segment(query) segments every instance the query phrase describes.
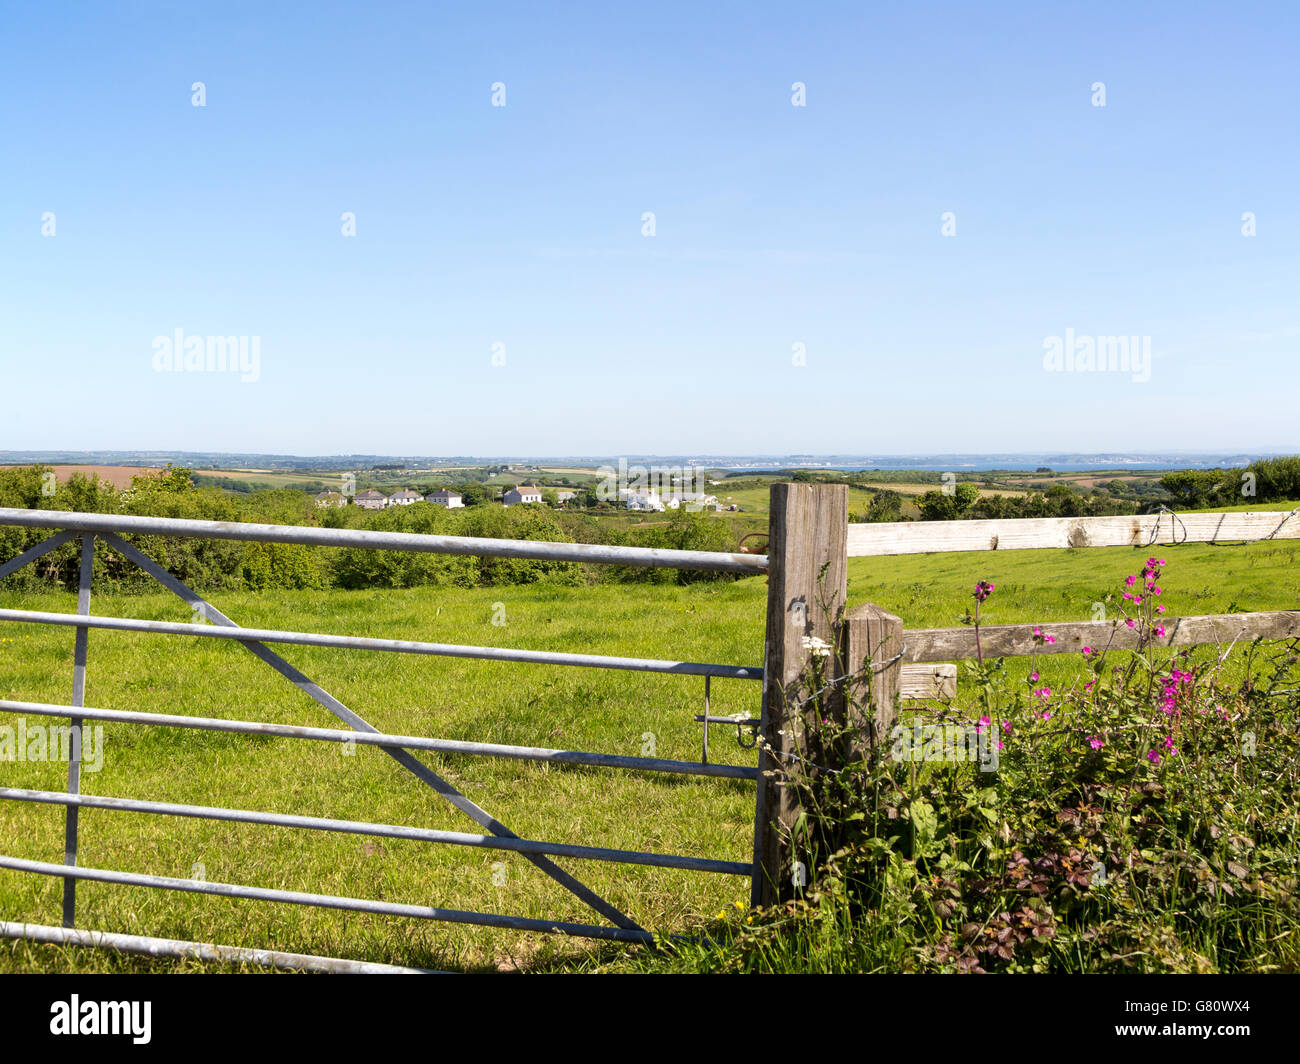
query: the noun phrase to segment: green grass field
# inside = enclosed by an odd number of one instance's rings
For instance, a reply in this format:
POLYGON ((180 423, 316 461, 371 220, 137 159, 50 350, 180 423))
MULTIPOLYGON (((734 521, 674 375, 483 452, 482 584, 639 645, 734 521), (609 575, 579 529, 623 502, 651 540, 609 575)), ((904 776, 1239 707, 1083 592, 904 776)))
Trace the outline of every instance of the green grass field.
MULTIPOLYGON (((542 585, 498 589, 231 593, 213 596, 217 605, 245 626, 756 665, 761 664, 766 581, 753 578, 723 585, 554 587, 542 585), (504 605, 506 625, 491 624, 496 602, 504 605)), ((698 759, 702 679, 280 646, 281 654, 382 731, 641 755, 651 734, 660 757, 698 759)), ((199 866, 209 880, 585 922, 600 918, 517 855, 447 846, 83 809, 80 858, 82 865, 191 877, 199 866)), ((470 831, 477 827, 381 752, 361 747, 348 757, 338 745, 106 724, 103 770, 83 777, 88 793, 470 831)), ((602 967, 612 948, 564 938, 82 882, 77 926, 459 970, 602 967)), ((429 754, 427 763, 523 837, 747 861, 753 826, 753 784, 429 754)), ((850 561, 850 604, 875 601, 915 628, 960 624, 977 579, 998 586, 983 610, 986 624, 1088 620, 1150 552, 1114 549, 933 555, 850 561)), ((225 641, 91 631, 86 701, 93 706, 329 726, 333 717, 241 648, 225 641)), ((1295 540, 1239 546, 1162 546, 1168 616, 1296 607, 1300 594, 1295 540)), ((681 931, 748 897, 748 881, 735 877, 568 860, 559 862, 651 930, 681 931)), ((72 630, 10 623, 0 628, 0 693, 11 699, 66 703, 71 689, 72 630)), ((0 971, 186 970, 197 965, 0 942, 0 971)), ((4 853, 51 862, 62 860, 63 810, 5 801, 0 806, 4 853)), ((0 917, 57 925, 60 880, 0 870, 0 917)), ((190 610, 169 595, 95 597, 96 614, 189 621, 190 610)), ((63 764, 0 763, 0 776, 8 786, 64 790, 63 764)), ((759 685, 743 681, 714 681, 713 712, 757 714, 759 685)), ((72 612, 75 595, 0 593, 0 607, 72 612)), ((1040 659, 1044 682, 1067 685, 1079 671, 1073 656, 1040 659)), ((754 763, 723 727, 711 741, 714 760, 754 763)))
POLYGON ((1201 508, 1190 512, 1288 512, 1300 508, 1300 502, 1292 500, 1269 503, 1245 503, 1229 506, 1219 505, 1201 508))
MULTIPOLYGON (((715 485, 711 485, 703 489, 710 494, 714 494, 722 505, 736 504, 746 512, 765 515, 769 512, 769 487, 752 487, 728 490, 726 481, 715 485)), ((853 512, 863 509, 869 504, 874 492, 855 487, 849 487, 849 511, 853 512)))

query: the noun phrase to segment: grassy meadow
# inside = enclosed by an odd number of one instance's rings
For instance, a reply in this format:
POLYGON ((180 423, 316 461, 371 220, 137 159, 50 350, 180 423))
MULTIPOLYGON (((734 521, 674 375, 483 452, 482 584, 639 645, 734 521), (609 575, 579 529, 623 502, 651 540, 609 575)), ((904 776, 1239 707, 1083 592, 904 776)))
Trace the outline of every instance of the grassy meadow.
MULTIPOLYGON (((766 581, 752 578, 724 584, 329 591, 217 593, 214 603, 243 626, 753 665, 761 664, 766 581)), ((280 645, 274 649, 384 732, 639 755, 653 738, 657 757, 698 759, 703 680, 696 678, 280 645)), ((414 842, 96 810, 81 810, 80 864, 209 880, 582 922, 604 921, 517 854, 414 842)), ((977 579, 997 585, 981 614, 986 624, 1090 619, 1098 602, 1111 611, 1124 579, 1152 552, 1166 560, 1166 616, 1295 608, 1300 597, 1296 540, 1244 545, 973 553, 850 560, 849 604, 876 601, 915 628, 961 624, 977 579)), ((87 793, 477 832, 477 827, 380 751, 360 746, 350 757, 336 744, 105 724, 103 771, 82 775, 87 793)), ((560 937, 81 882, 77 926, 457 970, 596 970, 623 964, 620 948, 560 937)), ((746 861, 754 828, 752 783, 425 753, 425 762, 522 837, 746 861)), ((335 718, 237 645, 221 640, 91 631, 86 702, 93 706, 333 727, 335 718)), ((561 859, 562 865, 650 930, 669 932, 697 929, 724 908, 748 901, 748 880, 739 877, 561 859)), ((10 623, 0 627, 0 690, 11 699, 65 703, 71 690, 72 629, 10 623)), ((194 970, 195 964, 0 941, 0 971, 194 970)), ((62 860, 63 808, 3 801, 0 816, 4 853, 51 862, 62 860)), ((61 880, 0 870, 0 918, 57 925, 61 880)), ((190 621, 185 603, 163 593, 94 597, 95 614, 190 621)), ((67 769, 61 764, 0 762, 0 778, 9 786, 63 791, 67 769)), ((712 712, 757 714, 760 686, 752 681, 714 681, 712 712)), ((0 591, 0 607, 73 612, 74 594, 0 591)), ((1039 659, 1043 682, 1064 688, 1083 676, 1074 655, 1039 659)), ((725 727, 717 727, 710 742, 713 760, 753 764, 725 727)))

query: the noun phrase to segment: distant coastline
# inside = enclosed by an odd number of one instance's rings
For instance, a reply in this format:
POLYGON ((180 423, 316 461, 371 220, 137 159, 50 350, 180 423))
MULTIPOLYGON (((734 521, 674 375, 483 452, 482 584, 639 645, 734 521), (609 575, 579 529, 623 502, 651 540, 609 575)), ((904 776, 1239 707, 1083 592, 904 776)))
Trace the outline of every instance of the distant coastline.
POLYGON ((1230 468, 1244 466, 1255 460, 1294 453, 1294 448, 1231 452, 1099 453, 1009 453, 770 455, 649 454, 528 456, 404 455, 357 454, 320 456, 178 451, 62 451, 56 450, 0 451, 0 465, 73 464, 163 466, 169 463, 198 469, 209 468, 307 469, 324 470, 363 468, 382 465, 419 469, 455 466, 511 465, 534 466, 574 465, 596 467, 622 459, 647 466, 658 464, 757 473, 799 469, 837 471, 886 470, 951 471, 1013 470, 1033 472, 1044 467, 1056 472, 1122 471, 1230 468))

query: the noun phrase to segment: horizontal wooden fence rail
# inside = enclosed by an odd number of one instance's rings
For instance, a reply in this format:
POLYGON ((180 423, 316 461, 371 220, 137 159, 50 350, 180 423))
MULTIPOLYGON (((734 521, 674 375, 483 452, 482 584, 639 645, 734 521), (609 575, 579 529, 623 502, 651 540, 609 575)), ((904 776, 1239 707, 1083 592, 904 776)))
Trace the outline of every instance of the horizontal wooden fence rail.
POLYGON ((1300 514, 1281 512, 1197 513, 1176 514, 1169 512, 1136 516, 859 523, 847 525, 847 553, 848 557, 891 556, 924 553, 1121 546, 1153 547, 1186 542, 1211 543, 1244 542, 1268 539, 1300 539, 1300 514))
MULTIPOLYGON (((900 668, 899 697, 903 700, 948 699, 955 697, 957 681, 957 666, 953 664, 918 664, 906 663, 906 653, 900 668)), ((904 632, 904 638, 917 634, 914 632, 904 632)))
MULTIPOLYGON (((1111 649, 1138 650, 1138 632, 1112 620, 1031 624, 980 626, 979 643, 985 658, 1077 653, 1087 646, 1098 652, 1111 649), (1035 627, 1054 636, 1055 642, 1048 644, 1034 638, 1035 627)), ((1245 642, 1258 638, 1271 639, 1300 638, 1300 610, 1176 617, 1163 621, 1166 633, 1163 637, 1151 636, 1149 645, 1166 647, 1245 642)), ((975 630, 970 626, 948 628, 905 630, 904 638, 907 645, 903 662, 943 662, 977 657, 975 630)))

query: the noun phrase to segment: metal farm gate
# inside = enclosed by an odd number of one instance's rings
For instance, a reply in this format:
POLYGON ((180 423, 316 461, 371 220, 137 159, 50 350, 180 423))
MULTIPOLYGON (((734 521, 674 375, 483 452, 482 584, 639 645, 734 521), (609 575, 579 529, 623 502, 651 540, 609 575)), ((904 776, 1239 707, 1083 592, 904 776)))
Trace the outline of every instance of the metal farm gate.
POLYGON ((748 576, 766 571, 767 558, 754 555, 492 539, 0 508, 0 525, 59 530, 54 535, 0 565, 0 580, 70 540, 80 539, 81 559, 77 614, 0 609, 0 621, 68 626, 75 629, 72 698, 66 705, 0 700, 0 712, 67 719, 74 746, 63 793, 0 786, 0 799, 65 806, 65 852, 63 864, 0 855, 0 868, 63 879, 62 927, 0 921, 0 936, 49 943, 97 946, 139 953, 259 964, 297 970, 344 972, 412 971, 391 965, 76 928, 76 886, 82 880, 354 911, 631 942, 652 942, 655 937, 552 860, 572 858, 753 877, 755 864, 524 839, 420 761, 415 753, 424 751, 758 781, 759 769, 707 762, 707 732, 710 722, 737 723, 736 719, 709 717, 708 692, 713 677, 762 682, 763 669, 756 667, 508 649, 243 628, 120 535, 141 534, 734 572, 748 576), (275 643, 648 672, 704 677, 704 755, 700 762, 472 742, 382 733, 270 648, 275 643), (78 865, 78 814, 81 807, 403 839, 516 852, 584 902, 609 923, 573 923, 126 872, 78 865), (84 794, 81 777, 80 726, 95 721, 377 746, 478 825, 484 833, 475 834, 209 806, 188 805, 84 794), (340 719, 342 727, 329 729, 91 707, 84 705, 89 630, 96 629, 234 640, 340 719), (208 625, 91 616, 91 579, 96 540, 128 559, 188 604, 208 625))

